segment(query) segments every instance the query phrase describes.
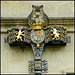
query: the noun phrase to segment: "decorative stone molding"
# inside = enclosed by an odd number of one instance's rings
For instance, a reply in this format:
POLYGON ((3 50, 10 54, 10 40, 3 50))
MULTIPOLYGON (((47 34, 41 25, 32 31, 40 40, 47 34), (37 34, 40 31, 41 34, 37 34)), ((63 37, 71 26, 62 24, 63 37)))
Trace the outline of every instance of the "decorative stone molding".
MULTIPOLYGON (((17 25, 28 26, 28 23, 26 18, 1 18, 1 33, 7 33, 7 29, 17 25)), ((56 22, 58 26, 59 25, 67 27, 67 32, 70 33, 74 33, 74 18, 72 17, 61 17, 63 18, 59 17, 54 18, 56 17, 50 17, 49 20, 49 24, 50 26, 53 25, 53 22, 56 22)))

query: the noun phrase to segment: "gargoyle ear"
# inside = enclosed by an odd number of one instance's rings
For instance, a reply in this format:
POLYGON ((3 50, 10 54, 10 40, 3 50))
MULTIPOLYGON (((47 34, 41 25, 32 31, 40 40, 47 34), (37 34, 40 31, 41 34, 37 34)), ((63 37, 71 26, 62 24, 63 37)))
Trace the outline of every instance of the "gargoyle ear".
POLYGON ((32 8, 34 8, 34 5, 32 5, 32 8))
POLYGON ((43 8, 43 5, 39 6, 42 8, 43 8))

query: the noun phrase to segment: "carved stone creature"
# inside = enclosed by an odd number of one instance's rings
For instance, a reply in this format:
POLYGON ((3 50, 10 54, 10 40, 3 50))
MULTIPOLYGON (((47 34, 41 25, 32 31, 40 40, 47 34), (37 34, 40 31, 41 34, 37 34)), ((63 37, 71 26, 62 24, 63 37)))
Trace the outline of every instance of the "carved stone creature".
POLYGON ((43 5, 39 6, 32 5, 33 10, 32 11, 28 17, 28 22, 29 26, 30 24, 38 22, 39 23, 45 23, 46 27, 48 24, 48 16, 44 13, 43 9, 43 5))
POLYGON ((19 32, 16 32, 17 37, 16 35, 17 39, 16 37, 17 42, 19 38, 22 42, 22 38, 21 35, 24 36, 22 33, 25 32, 20 30, 22 29, 19 29, 19 32))
POLYGON ((54 32, 53 33, 52 35, 54 35, 54 38, 52 39, 59 39, 59 35, 60 35, 56 29, 55 28, 52 30, 50 30, 54 32))

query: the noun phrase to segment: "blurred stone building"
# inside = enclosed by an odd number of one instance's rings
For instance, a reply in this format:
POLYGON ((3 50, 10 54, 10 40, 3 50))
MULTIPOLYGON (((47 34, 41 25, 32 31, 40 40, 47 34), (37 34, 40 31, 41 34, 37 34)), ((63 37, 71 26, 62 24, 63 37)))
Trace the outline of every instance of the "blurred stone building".
POLYGON ((29 74, 28 71, 28 62, 29 60, 33 60, 34 58, 33 52, 31 47, 26 46, 26 49, 25 47, 23 51, 20 47, 10 47, 9 44, 4 42, 4 37, 8 36, 7 35, 7 29, 17 25, 24 25, 22 26, 26 25, 26 19, 28 15, 29 15, 32 10, 32 5, 44 5, 43 10, 44 8, 44 12, 49 16, 49 24, 52 25, 52 22, 57 22, 57 24, 62 25, 66 27, 67 27, 67 33, 68 31, 67 35, 70 36, 71 36, 71 43, 67 43, 67 45, 65 46, 45 46, 43 52, 41 60, 42 59, 47 59, 48 61, 48 73, 44 73, 47 74, 59 74, 70 73, 74 73, 74 1, 1 1, 1 73, 4 74, 29 74))

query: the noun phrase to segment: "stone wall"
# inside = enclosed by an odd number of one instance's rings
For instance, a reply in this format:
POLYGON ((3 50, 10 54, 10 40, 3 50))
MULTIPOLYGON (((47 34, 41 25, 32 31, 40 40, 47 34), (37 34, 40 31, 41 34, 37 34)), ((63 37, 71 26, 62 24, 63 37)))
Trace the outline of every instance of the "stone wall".
POLYGON ((74 22, 73 18, 68 18, 70 17, 74 17, 74 2, 72 1, 36 1, 38 2, 34 1, 2 1, 1 4, 1 18, 2 16, 1 25, 1 73, 4 74, 29 74, 28 71, 28 62, 29 60, 33 60, 34 58, 33 52, 31 47, 26 46, 26 49, 25 47, 23 51, 20 47, 10 47, 9 44, 4 42, 4 37, 6 37, 7 36, 6 31, 9 28, 13 26, 16 26, 18 24, 22 24, 20 25, 24 24, 25 26, 25 22, 21 20, 15 20, 13 21, 12 19, 10 20, 7 19, 11 17, 12 18, 18 17, 16 18, 26 18, 30 13, 32 9, 32 4, 36 5, 40 5, 40 4, 44 5, 44 9, 45 13, 49 16, 51 20, 50 21, 50 25, 52 25, 52 22, 55 21, 56 23, 56 20, 58 24, 66 26, 68 30, 68 34, 66 35, 71 36, 71 43, 67 43, 67 45, 65 46, 45 46, 42 56, 42 59, 47 59, 48 61, 48 73, 43 73, 46 74, 61 74, 65 71, 68 72, 72 72, 73 74, 74 70, 74 22), (54 20, 55 17, 59 17, 63 19, 58 19, 54 20), (66 21, 65 19, 64 21, 64 17, 67 17, 66 21), (52 17, 54 18, 51 18, 52 17))
POLYGON ((1 4, 1 17, 27 17, 30 13, 32 10, 32 5, 44 5, 44 7, 43 8, 45 13, 50 17, 74 17, 74 1, 2 1, 1 4))

